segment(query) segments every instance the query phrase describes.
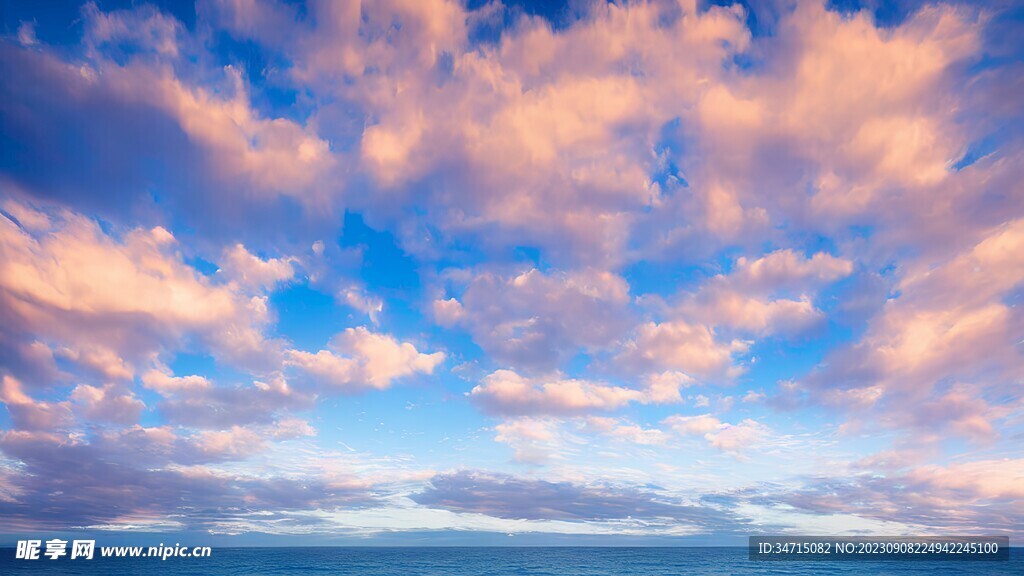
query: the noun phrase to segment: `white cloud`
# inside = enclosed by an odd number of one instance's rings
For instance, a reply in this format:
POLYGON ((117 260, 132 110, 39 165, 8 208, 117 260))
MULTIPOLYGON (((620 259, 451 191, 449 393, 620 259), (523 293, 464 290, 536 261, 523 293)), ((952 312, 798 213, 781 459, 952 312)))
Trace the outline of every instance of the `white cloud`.
POLYGON ((226 430, 214 431, 203 431, 192 439, 199 450, 208 457, 238 459, 250 456, 263 450, 265 446, 264 440, 255 432, 246 428, 236 426, 226 430))
POLYGON ((444 361, 446 355, 442 352, 427 354, 419 352, 412 343, 398 341, 388 335, 373 333, 363 327, 350 328, 335 336, 328 349, 313 353, 297 350, 288 350, 285 364, 295 368, 326 389, 352 391, 389 388, 393 380, 416 374, 431 374, 436 367, 444 361))
POLYGON ((563 442, 562 433, 558 421, 546 418, 523 417, 509 420, 500 423, 495 426, 495 441, 506 444, 512 448, 514 459, 519 462, 534 464, 542 464, 554 459, 562 459, 562 448, 563 442))
POLYGON ((349 306, 361 312, 369 317, 372 323, 377 324, 379 320, 379 316, 383 309, 383 300, 370 294, 364 289, 354 286, 350 286, 341 290, 340 295, 343 301, 349 306))
POLYGON ((710 328, 700 324, 691 324, 684 321, 671 321, 662 323, 648 322, 638 327, 633 338, 624 345, 616 360, 622 365, 641 370, 674 370, 704 378, 727 378, 730 374, 734 355, 745 351, 749 345, 743 341, 719 342, 710 328))
POLYGON ((664 372, 651 374, 647 376, 647 393, 652 402, 659 403, 680 402, 682 399, 679 392, 681 388, 691 385, 696 381, 693 378, 684 373, 676 371, 666 371, 664 372))
POLYGON ((165 371, 153 369, 149 371, 142 376, 142 382, 145 387, 156 391, 165 396, 174 394, 180 392, 185 392, 197 390, 205 390, 211 388, 211 383, 203 376, 195 375, 176 377, 165 371))
POLYGON ((663 421, 663 425, 668 426, 677 433, 684 436, 699 436, 706 440, 710 446, 732 455, 739 456, 765 439, 771 430, 753 419, 746 419, 736 424, 725 423, 708 414, 694 416, 684 416, 676 415, 668 417, 663 421))
POLYGON ((241 244, 237 244, 224 250, 219 272, 230 282, 235 282, 243 288, 250 291, 260 291, 272 288, 279 283, 292 278, 295 272, 292 264, 293 258, 272 258, 264 260, 252 254, 241 244))
POLYGON ((632 402, 648 401, 643 391, 580 380, 557 378, 527 378, 509 370, 498 370, 484 378, 470 393, 470 397, 486 410, 501 414, 561 414, 582 413, 594 410, 613 410, 621 408, 632 402))

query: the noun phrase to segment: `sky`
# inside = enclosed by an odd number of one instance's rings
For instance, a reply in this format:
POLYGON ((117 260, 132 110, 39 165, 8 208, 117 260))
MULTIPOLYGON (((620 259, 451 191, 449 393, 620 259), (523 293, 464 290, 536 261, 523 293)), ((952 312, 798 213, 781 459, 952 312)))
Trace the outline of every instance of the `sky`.
POLYGON ((566 3, 429 0, 209 0, 170 2, 4 2, 0 2, 0 487, 0 544, 26 537, 91 534, 100 542, 255 544, 743 544, 748 534, 997 534, 1024 538, 1024 99, 1024 9, 1019 3, 576 1, 566 3))

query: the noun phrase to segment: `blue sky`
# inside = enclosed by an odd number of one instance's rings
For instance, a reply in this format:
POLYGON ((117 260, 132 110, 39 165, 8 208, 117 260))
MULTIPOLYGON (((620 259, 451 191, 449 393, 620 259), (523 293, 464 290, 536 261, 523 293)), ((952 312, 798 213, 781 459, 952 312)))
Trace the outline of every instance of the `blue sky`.
POLYGON ((1018 534, 1024 517, 1021 386, 1024 321, 1018 306, 1024 281, 1020 8, 1012 3, 632 2, 307 2, 202 0, 196 3, 3 3, 0 33, 0 401, 0 514, 9 540, 25 535, 94 533, 116 542, 176 536, 229 544, 735 543, 754 533, 1018 534))

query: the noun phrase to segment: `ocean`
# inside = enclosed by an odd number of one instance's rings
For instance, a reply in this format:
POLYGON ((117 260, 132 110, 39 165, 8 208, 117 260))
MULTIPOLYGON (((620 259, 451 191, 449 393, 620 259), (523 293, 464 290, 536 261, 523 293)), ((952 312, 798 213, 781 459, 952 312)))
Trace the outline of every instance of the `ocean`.
POLYGON ((13 549, 0 549, 0 574, 96 575, 207 576, 251 575, 297 576, 304 575, 457 576, 624 576, 787 574, 908 575, 967 574, 974 575, 1024 575, 1024 549, 1012 548, 1009 561, 849 561, 841 562, 805 561, 766 562, 749 560, 746 547, 687 547, 665 548, 580 547, 291 547, 287 548, 214 548, 210 558, 119 558, 18 560, 13 549))

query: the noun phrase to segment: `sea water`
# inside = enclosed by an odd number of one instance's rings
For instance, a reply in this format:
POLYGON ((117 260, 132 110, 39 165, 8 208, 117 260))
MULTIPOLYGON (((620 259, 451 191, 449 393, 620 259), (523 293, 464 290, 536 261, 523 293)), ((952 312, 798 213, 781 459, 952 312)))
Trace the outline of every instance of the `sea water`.
POLYGON ((967 574, 976 575, 1024 575, 1024 549, 1012 548, 1009 561, 752 561, 745 547, 680 547, 670 548, 578 547, 291 547, 287 548, 214 548, 209 558, 131 558, 57 559, 17 560, 14 549, 0 549, 0 575, 21 574, 196 576, 262 575, 289 576, 323 575, 438 576, 488 576, 511 575, 536 576, 646 576, 774 574, 909 575, 967 574))

